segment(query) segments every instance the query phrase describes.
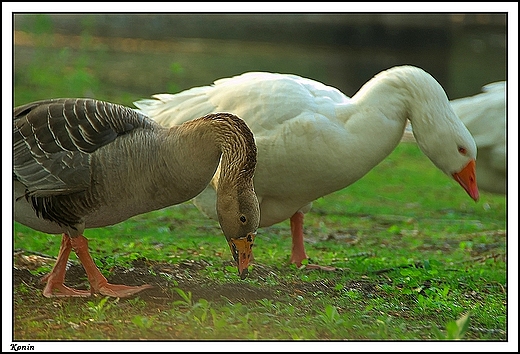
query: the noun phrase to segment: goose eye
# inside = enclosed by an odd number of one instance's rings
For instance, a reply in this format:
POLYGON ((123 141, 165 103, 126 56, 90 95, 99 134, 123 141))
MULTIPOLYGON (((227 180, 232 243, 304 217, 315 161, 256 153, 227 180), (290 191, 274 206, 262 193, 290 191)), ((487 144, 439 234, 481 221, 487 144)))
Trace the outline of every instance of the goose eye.
POLYGON ((243 224, 244 223, 248 220, 247 219, 243 214, 241 217, 240 215, 240 220, 243 224))
POLYGON ((458 150, 460 154, 465 155, 467 154, 467 150, 463 147, 458 147, 458 150))

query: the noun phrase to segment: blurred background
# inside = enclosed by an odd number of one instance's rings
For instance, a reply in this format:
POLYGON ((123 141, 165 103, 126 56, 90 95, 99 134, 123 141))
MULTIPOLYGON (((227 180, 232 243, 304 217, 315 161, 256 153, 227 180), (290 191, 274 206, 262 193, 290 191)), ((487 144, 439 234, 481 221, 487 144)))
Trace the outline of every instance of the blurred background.
POLYGON ((379 72, 395 65, 410 64, 421 67, 432 74, 445 89, 450 99, 477 94, 486 83, 507 79, 507 13, 467 14, 394 13, 386 14, 368 13, 348 14, 278 13, 256 14, 193 13, 181 14, 14 14, 14 105, 55 97, 91 97, 129 105, 134 101, 158 93, 174 93, 195 86, 207 85, 219 78, 233 76, 249 71, 264 71, 290 73, 314 79, 335 87, 351 97, 366 81, 379 72))

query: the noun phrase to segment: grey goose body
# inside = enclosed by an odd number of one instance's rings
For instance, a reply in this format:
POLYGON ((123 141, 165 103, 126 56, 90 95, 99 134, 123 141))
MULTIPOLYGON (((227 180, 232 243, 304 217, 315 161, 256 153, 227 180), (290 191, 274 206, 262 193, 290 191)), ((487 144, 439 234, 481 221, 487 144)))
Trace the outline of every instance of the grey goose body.
MULTIPOLYGON (((242 277, 247 276, 247 267, 259 217, 258 202, 251 182, 256 164, 256 147, 250 130, 240 118, 228 113, 206 115, 192 122, 169 128, 162 127, 144 115, 128 107, 90 99, 52 99, 27 104, 14 109, 13 137, 14 147, 14 188, 15 220, 38 231, 64 234, 57 266, 72 248, 85 248, 86 240, 83 235, 85 229, 112 225, 136 215, 183 202, 196 196, 206 187, 213 177, 221 160, 224 165, 220 168, 222 191, 219 210, 219 220, 242 277)), ((45 296, 87 296, 88 294, 62 286, 62 279, 50 281, 47 276, 48 286, 44 292, 45 296)), ((106 290, 107 295, 126 296, 133 294, 132 290, 106 290)), ((91 278, 91 292, 104 292, 97 283, 98 271, 91 278)), ((65 269, 50 272, 61 278, 65 269)), ((88 265, 80 258, 88 273, 88 265)))

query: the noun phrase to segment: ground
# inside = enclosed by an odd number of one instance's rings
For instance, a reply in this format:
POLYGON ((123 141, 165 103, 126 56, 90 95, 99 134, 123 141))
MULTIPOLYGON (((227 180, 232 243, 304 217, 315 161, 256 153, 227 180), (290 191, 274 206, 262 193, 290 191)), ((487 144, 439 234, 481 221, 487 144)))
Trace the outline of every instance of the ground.
MULTIPOLYGON (((245 303, 266 298, 274 301, 279 293, 299 295, 304 293, 320 291, 324 293, 333 293, 335 284, 327 279, 313 282, 305 282, 296 278, 292 281, 280 279, 275 285, 259 287, 242 282, 223 283, 210 280, 198 273, 210 265, 204 261, 186 261, 176 264, 149 261, 145 259, 140 259, 133 262, 132 266, 128 268, 116 266, 111 269, 111 273, 107 278, 110 283, 132 285, 149 284, 155 287, 140 292, 139 297, 146 301, 170 302, 179 299, 177 293, 170 290, 175 287, 191 292, 194 302, 201 298, 211 301, 220 301, 222 297, 226 298, 231 302, 240 302, 245 303)), ((39 289, 39 292, 31 292, 27 296, 41 296, 44 285, 40 280, 42 276, 31 273, 28 269, 36 267, 30 263, 38 265, 47 262, 44 258, 33 255, 22 257, 23 251, 18 251, 13 272, 13 278, 15 286, 25 283, 29 288, 39 289)), ((88 283, 84 269, 80 264, 69 264, 66 274, 65 284, 76 289, 88 289, 88 283)), ((263 280, 270 274, 276 274, 279 270, 257 264, 248 278, 263 280)), ((375 290, 373 284, 354 281, 348 287, 363 292, 370 292, 375 290)), ((232 262, 223 262, 222 267, 231 266, 232 262)), ((49 263, 53 264, 54 260, 49 258, 49 263)))

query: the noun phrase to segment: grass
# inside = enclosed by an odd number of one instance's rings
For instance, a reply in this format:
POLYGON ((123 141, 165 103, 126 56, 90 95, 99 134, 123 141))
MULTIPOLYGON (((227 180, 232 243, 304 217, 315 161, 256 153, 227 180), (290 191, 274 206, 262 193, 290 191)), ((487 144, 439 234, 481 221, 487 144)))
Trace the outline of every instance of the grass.
MULTIPOLYGON (((506 202, 504 197, 483 193, 480 201, 475 203, 452 181, 436 171, 427 158, 417 153, 416 145, 401 144, 391 156, 351 187, 319 199, 305 221, 308 253, 314 262, 341 268, 341 272, 306 271, 287 264, 290 251, 289 224, 285 222, 259 230, 255 250, 255 259, 250 278, 240 281, 230 260, 230 253, 216 222, 204 218, 190 202, 139 216, 114 226, 87 231, 93 257, 108 278, 117 266, 131 269, 134 260, 144 258, 149 262, 162 262, 174 266, 190 260, 207 265, 201 269, 186 271, 193 280, 181 284, 173 277, 167 290, 172 293, 168 301, 155 301, 143 295, 130 299, 44 299, 40 288, 22 283, 14 289, 15 339, 293 339, 430 340, 460 337, 466 339, 507 340, 506 223, 506 202), (225 291, 207 296, 212 287, 216 289, 238 291, 242 288, 267 295, 263 298, 235 298, 225 291), (459 331, 456 323, 468 319, 459 331), (406 176, 404 181, 394 176, 406 176)), ((15 222, 14 247, 56 255, 61 237, 38 233, 15 222)), ((39 275, 49 270, 48 266, 34 272, 39 275)))
MULTIPOLYGON (((158 289, 129 299, 116 299, 97 296, 86 299, 46 299, 41 295, 42 285, 36 280, 51 269, 52 264, 43 264, 30 271, 15 272, 13 292, 13 341, 81 340, 246 339, 271 340, 451 340, 508 341, 508 306, 506 198, 482 192, 480 202, 474 203, 456 183, 436 169, 414 144, 400 144, 392 154, 363 178, 348 188, 318 199, 305 218, 306 249, 313 262, 342 269, 335 272, 311 271, 288 265, 291 243, 289 221, 259 230, 255 245, 255 261, 246 280, 240 280, 217 222, 205 218, 190 202, 135 217, 116 225, 87 231, 91 253, 102 272, 113 282, 131 276, 132 281, 153 283, 158 289)), ((88 51, 86 45, 75 50, 49 51, 46 43, 40 42, 15 64, 15 105, 42 98, 93 94, 98 98, 126 104, 160 90, 154 89, 147 93, 123 93, 115 83, 125 82, 125 76, 116 80, 105 72, 106 51, 88 51)), ((35 253, 57 256, 61 237, 37 232, 13 222, 13 247, 35 253)), ((79 288, 87 282, 73 253, 66 283, 79 288)), ((171 88, 182 69, 173 63, 170 68, 172 76, 162 78, 161 85, 171 88)), ((40 31, 49 31, 42 16, 40 31)), ((90 40, 86 31, 84 41, 90 40)))

